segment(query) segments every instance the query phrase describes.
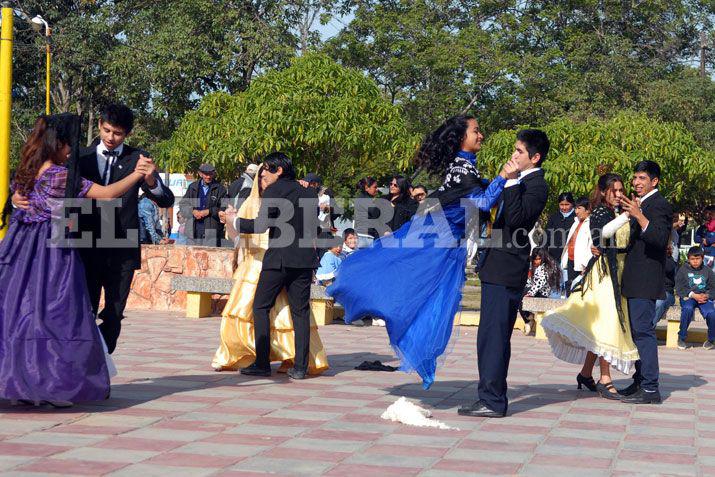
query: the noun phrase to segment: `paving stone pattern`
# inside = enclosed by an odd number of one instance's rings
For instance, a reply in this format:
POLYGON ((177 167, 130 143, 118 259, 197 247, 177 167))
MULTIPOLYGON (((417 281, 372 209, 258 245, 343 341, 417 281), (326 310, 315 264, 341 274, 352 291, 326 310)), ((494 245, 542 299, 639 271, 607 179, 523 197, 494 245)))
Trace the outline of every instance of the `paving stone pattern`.
MULTIPOLYGON (((696 348, 683 351, 659 348, 664 402, 661 406, 635 406, 598 399, 592 392, 575 390, 577 367, 553 359, 546 342, 514 333, 510 379, 510 415, 504 419, 467 418, 456 415, 457 406, 476 397, 475 328, 463 327, 431 390, 424 392, 414 374, 354 371, 353 367, 366 359, 396 364, 383 328, 333 325, 319 329, 330 357, 331 371, 320 377, 294 383, 281 374, 268 378, 248 378, 233 372, 215 373, 209 366, 217 341, 219 318, 189 321, 176 312, 129 312, 115 359, 119 369, 109 401, 60 410, 14 407, 0 400, 0 474, 4 475, 223 476, 285 475, 386 476, 560 475, 715 475, 715 353, 696 348), (461 430, 415 428, 380 420, 380 413, 401 395, 433 410, 434 417, 461 430)), ((618 385, 627 385, 626 377, 618 375, 618 385)))

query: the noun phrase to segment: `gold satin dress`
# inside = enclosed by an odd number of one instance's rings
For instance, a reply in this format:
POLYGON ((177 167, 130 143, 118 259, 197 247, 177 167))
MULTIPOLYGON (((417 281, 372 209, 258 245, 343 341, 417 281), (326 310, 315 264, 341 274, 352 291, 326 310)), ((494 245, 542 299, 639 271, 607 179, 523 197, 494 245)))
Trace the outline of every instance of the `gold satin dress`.
MULTIPOLYGON (((571 294, 564 305, 544 314, 541 324, 547 336, 554 355, 561 360, 574 364, 583 364, 588 351, 602 357, 614 367, 625 374, 629 373, 639 357, 637 349, 632 339, 628 315, 628 307, 626 298, 621 296, 621 304, 625 319, 625 331, 621 328, 611 278, 603 260, 599 260, 584 279, 584 292, 575 292, 571 294)), ((627 223, 616 231, 616 244, 619 249, 624 249, 628 244, 630 233, 629 223, 627 223)), ((618 282, 620 283, 625 259, 625 253, 617 253, 618 282)))
MULTIPOLYGON (((239 257, 238 266, 233 275, 234 285, 223 312, 220 330, 220 344, 214 355, 212 366, 215 370, 235 370, 246 367, 253 363, 256 357, 252 307, 259 277, 262 269, 262 260, 269 244, 269 233, 259 234, 242 234, 237 250, 239 257)), ((287 293, 284 288, 279 294, 274 305, 269 314, 271 330, 270 335, 270 362, 281 361, 282 365, 278 372, 284 371, 292 366, 295 353, 295 338, 287 293)), ((308 374, 317 375, 328 369, 328 360, 313 317, 311 313, 308 374)), ((250 195, 240 208, 237 215, 241 218, 252 219, 257 217, 260 206, 260 198, 258 190, 258 180, 255 180, 250 195)))

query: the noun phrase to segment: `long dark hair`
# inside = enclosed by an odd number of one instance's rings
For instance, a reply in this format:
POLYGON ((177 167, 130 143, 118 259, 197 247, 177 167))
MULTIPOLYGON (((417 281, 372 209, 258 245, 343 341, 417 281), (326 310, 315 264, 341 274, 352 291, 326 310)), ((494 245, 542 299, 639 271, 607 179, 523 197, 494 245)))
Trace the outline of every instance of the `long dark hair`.
POLYGON ((411 199, 410 189, 411 187, 411 181, 404 176, 400 175, 393 175, 390 182, 395 181, 397 185, 399 191, 396 196, 390 196, 390 200, 399 202, 406 198, 411 199))
POLYGON ((416 160, 417 166, 425 170, 434 175, 441 176, 444 174, 449 164, 460 150, 468 127, 468 121, 476 119, 472 116, 466 115, 458 115, 448 119, 434 131, 427 136, 421 146, 417 154, 416 160))
POLYGON ((605 203, 604 194, 610 189, 611 189, 616 182, 621 182, 623 185, 623 180, 620 175, 613 173, 607 173, 600 176, 596 186, 590 196, 591 212, 605 203))
MULTIPOLYGON (((71 198, 77 197, 81 183, 78 164, 81 123, 81 119, 78 115, 67 113, 52 115, 42 115, 38 117, 30 134, 20 153, 20 162, 13 178, 14 190, 25 196, 33 190, 37 175, 45 161, 49 160, 56 165, 66 165, 68 172, 64 197, 71 198), (60 156, 60 150, 67 145, 71 146, 69 159, 60 156)), ((3 208, 1 229, 7 224, 7 218, 12 212, 11 196, 3 208)))
POLYGON ((558 289, 561 282, 561 272, 560 267, 557 266, 552 256, 550 255, 545 247, 542 247, 533 249, 530 258, 530 268, 532 276, 535 271, 533 264, 534 259, 537 257, 541 257, 541 263, 544 267, 547 277, 547 282, 551 289, 558 289))
POLYGON ((367 187, 371 186, 377 182, 375 178, 373 177, 368 176, 359 180, 359 181, 356 186, 358 192, 364 192, 367 187))

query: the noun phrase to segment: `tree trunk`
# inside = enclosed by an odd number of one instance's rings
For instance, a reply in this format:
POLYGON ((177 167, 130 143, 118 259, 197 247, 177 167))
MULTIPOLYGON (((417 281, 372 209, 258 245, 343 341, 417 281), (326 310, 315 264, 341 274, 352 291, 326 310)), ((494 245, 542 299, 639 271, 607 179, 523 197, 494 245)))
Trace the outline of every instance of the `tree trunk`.
POLYGON ((87 146, 90 146, 94 137, 93 133, 94 117, 94 113, 91 102, 88 107, 88 116, 87 139, 87 146))

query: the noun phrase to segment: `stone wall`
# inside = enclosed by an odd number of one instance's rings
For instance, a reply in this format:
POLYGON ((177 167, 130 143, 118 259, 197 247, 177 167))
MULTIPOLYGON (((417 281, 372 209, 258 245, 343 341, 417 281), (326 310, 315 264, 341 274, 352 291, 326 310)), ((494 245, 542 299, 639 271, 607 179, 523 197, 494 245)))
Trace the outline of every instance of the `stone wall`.
MULTIPOLYGON (((228 278, 232 277, 233 249, 223 248, 166 245, 142 245, 141 269, 136 271, 127 305, 127 309, 142 309, 184 311, 186 301, 186 291, 171 291, 171 278, 176 275, 228 278)), ((214 312, 220 313, 227 297, 219 295, 214 295, 214 312)))

